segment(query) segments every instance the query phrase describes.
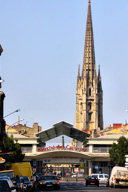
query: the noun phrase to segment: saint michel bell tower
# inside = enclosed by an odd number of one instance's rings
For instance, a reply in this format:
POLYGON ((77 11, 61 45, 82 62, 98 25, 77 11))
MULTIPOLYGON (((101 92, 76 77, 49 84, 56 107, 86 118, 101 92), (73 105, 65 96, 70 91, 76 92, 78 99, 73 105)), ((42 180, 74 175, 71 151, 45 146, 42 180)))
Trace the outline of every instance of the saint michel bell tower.
POLYGON ((94 132, 96 131, 99 127, 101 131, 103 128, 103 94, 101 81, 100 68, 99 68, 98 72, 98 76, 96 71, 95 56, 94 44, 93 31, 92 21, 91 10, 91 4, 90 0, 88 2, 88 11, 87 15, 86 32, 85 38, 84 55, 83 61, 82 74, 80 71, 80 67, 79 65, 78 72, 77 80, 76 97, 76 107, 75 124, 75 128, 79 129, 80 130, 85 131, 89 133, 94 132))

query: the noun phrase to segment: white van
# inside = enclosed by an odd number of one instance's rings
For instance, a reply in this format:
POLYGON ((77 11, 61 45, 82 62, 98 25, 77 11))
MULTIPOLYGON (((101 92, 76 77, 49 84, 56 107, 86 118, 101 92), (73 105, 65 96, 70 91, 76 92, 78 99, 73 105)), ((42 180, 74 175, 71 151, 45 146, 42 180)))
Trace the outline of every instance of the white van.
POLYGON ((109 176, 110 175, 106 174, 92 173, 91 176, 94 176, 98 178, 99 182, 99 184, 103 184, 107 186, 109 185, 109 176))
POLYGON ((128 186, 128 168, 124 167, 114 166, 112 169, 109 182, 110 187, 111 187, 126 186, 124 187, 128 186))

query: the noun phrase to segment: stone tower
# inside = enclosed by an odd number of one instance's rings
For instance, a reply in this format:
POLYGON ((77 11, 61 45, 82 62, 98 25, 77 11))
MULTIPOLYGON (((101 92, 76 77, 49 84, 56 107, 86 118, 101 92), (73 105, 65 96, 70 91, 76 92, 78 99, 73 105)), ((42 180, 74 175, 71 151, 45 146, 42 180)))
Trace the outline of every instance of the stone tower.
POLYGON ((92 21, 91 10, 91 4, 90 0, 88 2, 88 11, 87 16, 86 31, 85 40, 84 53, 83 64, 82 73, 80 73, 80 67, 79 65, 78 72, 77 80, 76 97, 76 107, 75 126, 76 128, 87 132, 92 132, 92 133, 99 128, 102 130, 103 128, 103 94, 101 80, 100 69, 99 67, 98 76, 96 71, 95 56, 94 44, 93 31, 92 21))

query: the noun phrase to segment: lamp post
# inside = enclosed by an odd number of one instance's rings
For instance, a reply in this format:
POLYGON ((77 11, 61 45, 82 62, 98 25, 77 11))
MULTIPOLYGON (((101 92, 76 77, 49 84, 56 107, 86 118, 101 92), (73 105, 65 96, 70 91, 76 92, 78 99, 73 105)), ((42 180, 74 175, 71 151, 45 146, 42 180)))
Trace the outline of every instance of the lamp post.
POLYGON ((12 114, 20 111, 20 109, 18 109, 12 112, 7 115, 4 116, 4 118, 8 117, 8 116, 12 115, 12 114))
MULTIPOLYGON (((3 114, 4 102, 5 95, 4 92, 0 91, 0 152, 4 152, 5 138, 6 138, 5 125, 6 124, 3 118, 3 114)), ((0 47, 0 56, 3 51, 1 44, 0 47)), ((0 82, 0 89, 1 87, 1 81, 0 82)), ((1 80, 1 76, 0 79, 1 80)))

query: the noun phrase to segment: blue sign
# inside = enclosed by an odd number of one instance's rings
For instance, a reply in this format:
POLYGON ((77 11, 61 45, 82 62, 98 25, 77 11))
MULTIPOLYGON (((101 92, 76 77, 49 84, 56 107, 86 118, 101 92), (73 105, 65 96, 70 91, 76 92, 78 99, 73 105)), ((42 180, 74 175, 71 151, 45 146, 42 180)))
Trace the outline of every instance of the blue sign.
POLYGON ((44 160, 45 163, 48 163, 52 160, 44 160))
POLYGON ((94 165, 96 166, 93 168, 98 169, 98 165, 94 165))
POLYGON ((33 161, 33 165, 37 166, 36 165, 36 161, 33 161))
POLYGON ((84 160, 80 160, 81 163, 84 163, 86 161, 84 160))

